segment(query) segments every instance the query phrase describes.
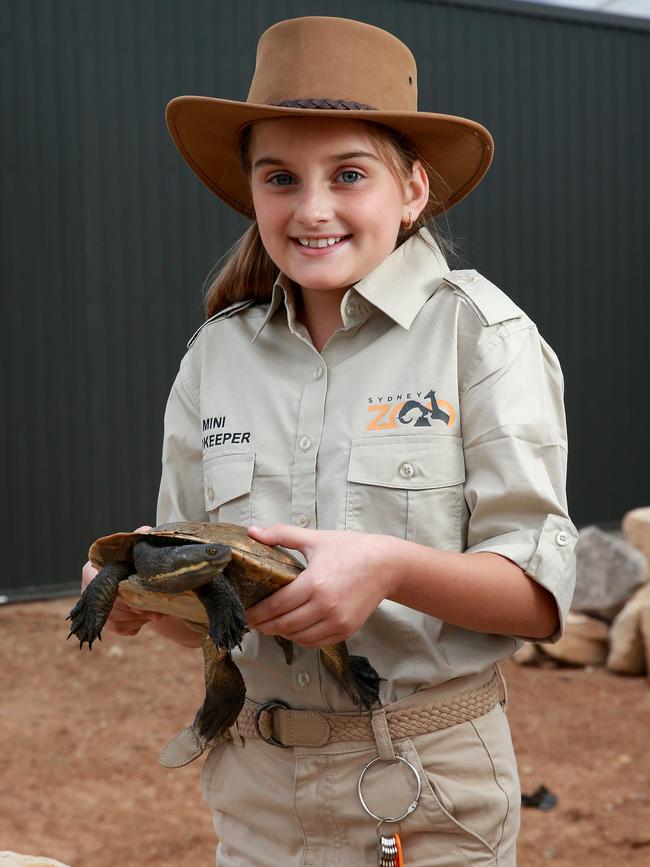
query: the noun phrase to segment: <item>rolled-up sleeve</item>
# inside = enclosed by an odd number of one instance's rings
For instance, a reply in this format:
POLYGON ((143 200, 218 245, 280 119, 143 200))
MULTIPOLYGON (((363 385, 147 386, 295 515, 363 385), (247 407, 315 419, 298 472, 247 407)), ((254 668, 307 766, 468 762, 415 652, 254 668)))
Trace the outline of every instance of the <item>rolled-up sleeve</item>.
POLYGON ((461 397, 462 433, 466 467, 465 497, 470 512, 466 551, 471 552, 488 551, 507 557, 554 596, 561 624, 556 632, 541 641, 554 643, 562 636, 575 585, 575 562, 574 549, 578 534, 568 515, 566 493, 567 437, 563 397, 563 378, 557 356, 531 323, 518 328, 505 329, 477 359, 461 397))
POLYGON ((186 355, 171 390, 165 411, 162 459, 162 473, 157 506, 157 524, 179 521, 207 521, 203 488, 203 482, 200 411, 198 395, 191 385, 186 355))

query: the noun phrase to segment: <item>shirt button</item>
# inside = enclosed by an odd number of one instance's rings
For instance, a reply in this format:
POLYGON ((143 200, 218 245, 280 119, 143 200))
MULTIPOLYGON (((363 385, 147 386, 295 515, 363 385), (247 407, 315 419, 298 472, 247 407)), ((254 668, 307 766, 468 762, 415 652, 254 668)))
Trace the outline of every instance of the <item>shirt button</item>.
POLYGON ((348 303, 345 308, 345 312, 348 317, 354 317, 357 313, 357 306, 352 303, 348 303))
POLYGON ((312 443, 312 439, 308 436, 304 436, 299 440, 299 445, 302 450, 308 450, 312 443))
POLYGON ((212 502, 214 498, 214 492, 212 488, 211 487, 207 489, 207 496, 209 501, 212 502))
POLYGON ((324 370, 322 366, 319 366, 314 369, 312 373, 312 376, 314 380, 318 380, 323 377, 324 370))
POLYGON ((298 685, 302 687, 309 685, 311 679, 309 674, 303 671, 298 673, 297 678, 298 685))
POLYGON ((399 466, 399 472, 402 477, 406 479, 409 479, 415 475, 415 469, 411 463, 406 462, 399 466))
POLYGON ((303 528, 308 526, 309 522, 309 518, 306 515, 302 514, 296 518, 295 523, 298 527, 302 527, 303 528))
POLYGON ((559 531, 555 536, 555 541, 559 546, 563 546, 567 544, 569 540, 568 534, 564 531, 559 531))

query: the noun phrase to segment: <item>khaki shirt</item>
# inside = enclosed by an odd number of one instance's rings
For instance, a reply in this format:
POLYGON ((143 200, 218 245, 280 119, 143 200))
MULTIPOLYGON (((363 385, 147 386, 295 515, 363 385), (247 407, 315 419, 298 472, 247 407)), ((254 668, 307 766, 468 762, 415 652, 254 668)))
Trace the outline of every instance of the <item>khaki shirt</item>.
MULTIPOLYGON (((576 530, 568 516, 565 490, 567 447, 562 375, 558 359, 528 316, 494 285, 475 271, 452 271, 425 230, 398 248, 375 270, 346 293, 341 305, 343 324, 319 354, 296 316, 290 280, 280 274, 269 304, 239 303, 206 321, 190 341, 167 405, 158 522, 185 520, 267 525, 279 522, 305 527, 388 534, 450 551, 492 551, 510 559, 554 595, 563 625, 548 641, 559 639, 574 588, 576 530)), ((385 704, 458 676, 478 672, 515 651, 518 638, 466 630, 386 599, 348 642, 350 652, 367 656, 382 678, 380 698, 385 704)), ((317 651, 298 647, 291 667, 272 638, 252 632, 234 655, 254 702, 278 698, 295 707, 350 711, 350 700, 320 664, 317 651)))

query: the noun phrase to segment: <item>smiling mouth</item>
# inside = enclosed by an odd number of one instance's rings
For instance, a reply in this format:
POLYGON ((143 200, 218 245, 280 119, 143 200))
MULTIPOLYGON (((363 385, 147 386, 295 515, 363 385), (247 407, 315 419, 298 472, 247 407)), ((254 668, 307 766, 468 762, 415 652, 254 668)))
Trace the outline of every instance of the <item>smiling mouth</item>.
POLYGON ((300 237, 295 239, 302 247, 317 248, 321 249, 333 246, 350 237, 348 234, 344 236, 335 236, 314 238, 300 237))

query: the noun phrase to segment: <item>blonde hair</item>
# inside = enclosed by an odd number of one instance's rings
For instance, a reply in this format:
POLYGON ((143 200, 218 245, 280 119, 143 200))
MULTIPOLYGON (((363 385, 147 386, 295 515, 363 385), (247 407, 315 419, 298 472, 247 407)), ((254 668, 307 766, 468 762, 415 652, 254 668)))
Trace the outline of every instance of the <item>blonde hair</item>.
MULTIPOLYGON (((204 305, 207 319, 233 303, 249 299, 261 302, 270 300, 273 285, 279 273, 279 269, 268 255, 260 237, 257 222, 253 221, 250 227, 215 265, 206 279, 204 305)), ((411 175, 413 163, 419 158, 429 178, 430 186, 429 199, 426 206, 410 228, 401 227, 397 237, 396 248, 426 225, 436 244, 446 258, 457 254, 451 237, 442 233, 432 217, 439 203, 433 190, 443 187, 444 183, 436 171, 421 158, 410 141, 404 136, 388 127, 373 122, 359 121, 365 125, 382 158, 400 186, 404 187, 411 175)), ((241 163, 244 170, 249 176, 252 169, 249 156, 252 125, 244 130, 240 140, 241 163)))

